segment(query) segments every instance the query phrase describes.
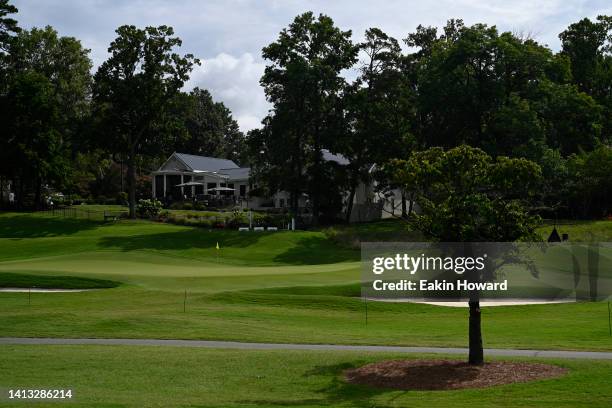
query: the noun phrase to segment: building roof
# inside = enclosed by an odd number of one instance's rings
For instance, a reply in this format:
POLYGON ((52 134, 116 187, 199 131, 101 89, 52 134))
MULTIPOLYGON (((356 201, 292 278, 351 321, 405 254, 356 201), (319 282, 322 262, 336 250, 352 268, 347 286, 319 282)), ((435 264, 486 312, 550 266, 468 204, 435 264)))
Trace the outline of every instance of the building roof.
POLYGON ((230 181, 235 180, 245 180, 249 179, 250 171, 250 167, 243 167, 239 168, 221 169, 217 172, 228 176, 230 181))
POLYGON ((235 169, 239 166, 231 160, 202 156, 180 153, 174 153, 174 155, 192 170, 195 171, 217 172, 222 169, 235 169))

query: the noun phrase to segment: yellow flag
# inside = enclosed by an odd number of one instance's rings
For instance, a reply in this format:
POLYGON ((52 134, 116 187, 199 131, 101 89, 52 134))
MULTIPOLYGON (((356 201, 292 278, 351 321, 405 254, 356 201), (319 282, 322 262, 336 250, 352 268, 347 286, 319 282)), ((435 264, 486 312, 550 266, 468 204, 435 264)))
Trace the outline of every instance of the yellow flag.
POLYGON ((218 241, 216 244, 216 249, 219 250, 220 248, 218 241))

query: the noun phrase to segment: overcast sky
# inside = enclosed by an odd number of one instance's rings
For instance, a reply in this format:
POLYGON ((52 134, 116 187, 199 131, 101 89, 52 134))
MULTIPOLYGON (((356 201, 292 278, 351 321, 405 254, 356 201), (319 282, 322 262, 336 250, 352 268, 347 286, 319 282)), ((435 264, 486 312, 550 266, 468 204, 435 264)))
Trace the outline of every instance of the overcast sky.
POLYGON ((414 1, 385 0, 199 0, 11 0, 20 9, 17 18, 21 27, 27 28, 51 25, 62 35, 77 37, 90 52, 95 68, 106 58, 108 45, 115 36, 114 30, 120 25, 131 24, 141 27, 163 24, 173 26, 177 35, 183 39, 182 51, 192 53, 202 60, 202 65, 194 70, 188 89, 194 86, 209 89, 215 99, 223 101, 232 111, 243 131, 257 127, 269 108, 259 82, 265 63, 261 58, 261 48, 276 39, 280 30, 288 25, 296 15, 309 10, 330 15, 341 29, 353 31, 354 41, 360 41, 366 28, 377 27, 401 40, 419 24, 441 27, 448 18, 462 18, 468 24, 481 22, 496 26, 501 30, 528 32, 539 41, 557 50, 559 46, 558 34, 568 25, 584 17, 593 18, 600 14, 612 14, 612 2, 608 0, 421 0, 414 1))

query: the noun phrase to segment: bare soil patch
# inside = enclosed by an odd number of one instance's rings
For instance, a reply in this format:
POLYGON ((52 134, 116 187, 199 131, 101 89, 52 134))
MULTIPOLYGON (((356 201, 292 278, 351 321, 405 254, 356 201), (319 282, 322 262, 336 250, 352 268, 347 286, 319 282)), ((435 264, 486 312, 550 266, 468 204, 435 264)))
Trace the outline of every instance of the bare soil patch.
POLYGON ((389 360, 370 364, 344 371, 345 379, 350 383, 382 388, 408 390, 451 390, 473 388, 482 388, 506 384, 532 381, 562 376, 569 371, 565 368, 553 365, 539 363, 498 361, 487 363, 482 366, 472 366, 464 362, 449 360, 389 360))

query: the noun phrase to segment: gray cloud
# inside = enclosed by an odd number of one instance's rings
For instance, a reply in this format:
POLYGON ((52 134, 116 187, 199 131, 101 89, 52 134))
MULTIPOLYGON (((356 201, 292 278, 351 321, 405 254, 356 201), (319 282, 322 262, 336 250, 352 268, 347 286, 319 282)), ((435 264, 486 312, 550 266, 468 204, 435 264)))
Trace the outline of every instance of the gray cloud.
POLYGON ((594 17, 599 14, 612 14, 612 7, 608 0, 439 0, 434 2, 391 0, 374 2, 366 0, 339 0, 335 1, 315 0, 259 0, 178 0, 174 1, 160 0, 12 0, 20 10, 17 18, 23 27, 52 25, 63 35, 77 36, 90 50, 95 67, 107 57, 107 47, 114 37, 115 28, 126 23, 141 26, 166 24, 174 27, 176 32, 183 40, 183 51, 193 53, 203 61, 203 65, 194 71, 189 86, 198 86, 209 89, 215 99, 223 101, 233 112, 243 130, 257 127, 269 108, 258 82, 265 64, 261 57, 261 48, 274 40, 281 29, 287 26, 294 16, 307 10, 330 15, 341 28, 353 30, 355 40, 359 42, 366 28, 376 26, 398 38, 403 38, 420 24, 442 26, 448 18, 462 18, 469 24, 480 22, 498 26, 502 30, 520 31, 533 34, 537 40, 555 49, 559 47, 558 34, 568 25, 583 17, 594 17))

